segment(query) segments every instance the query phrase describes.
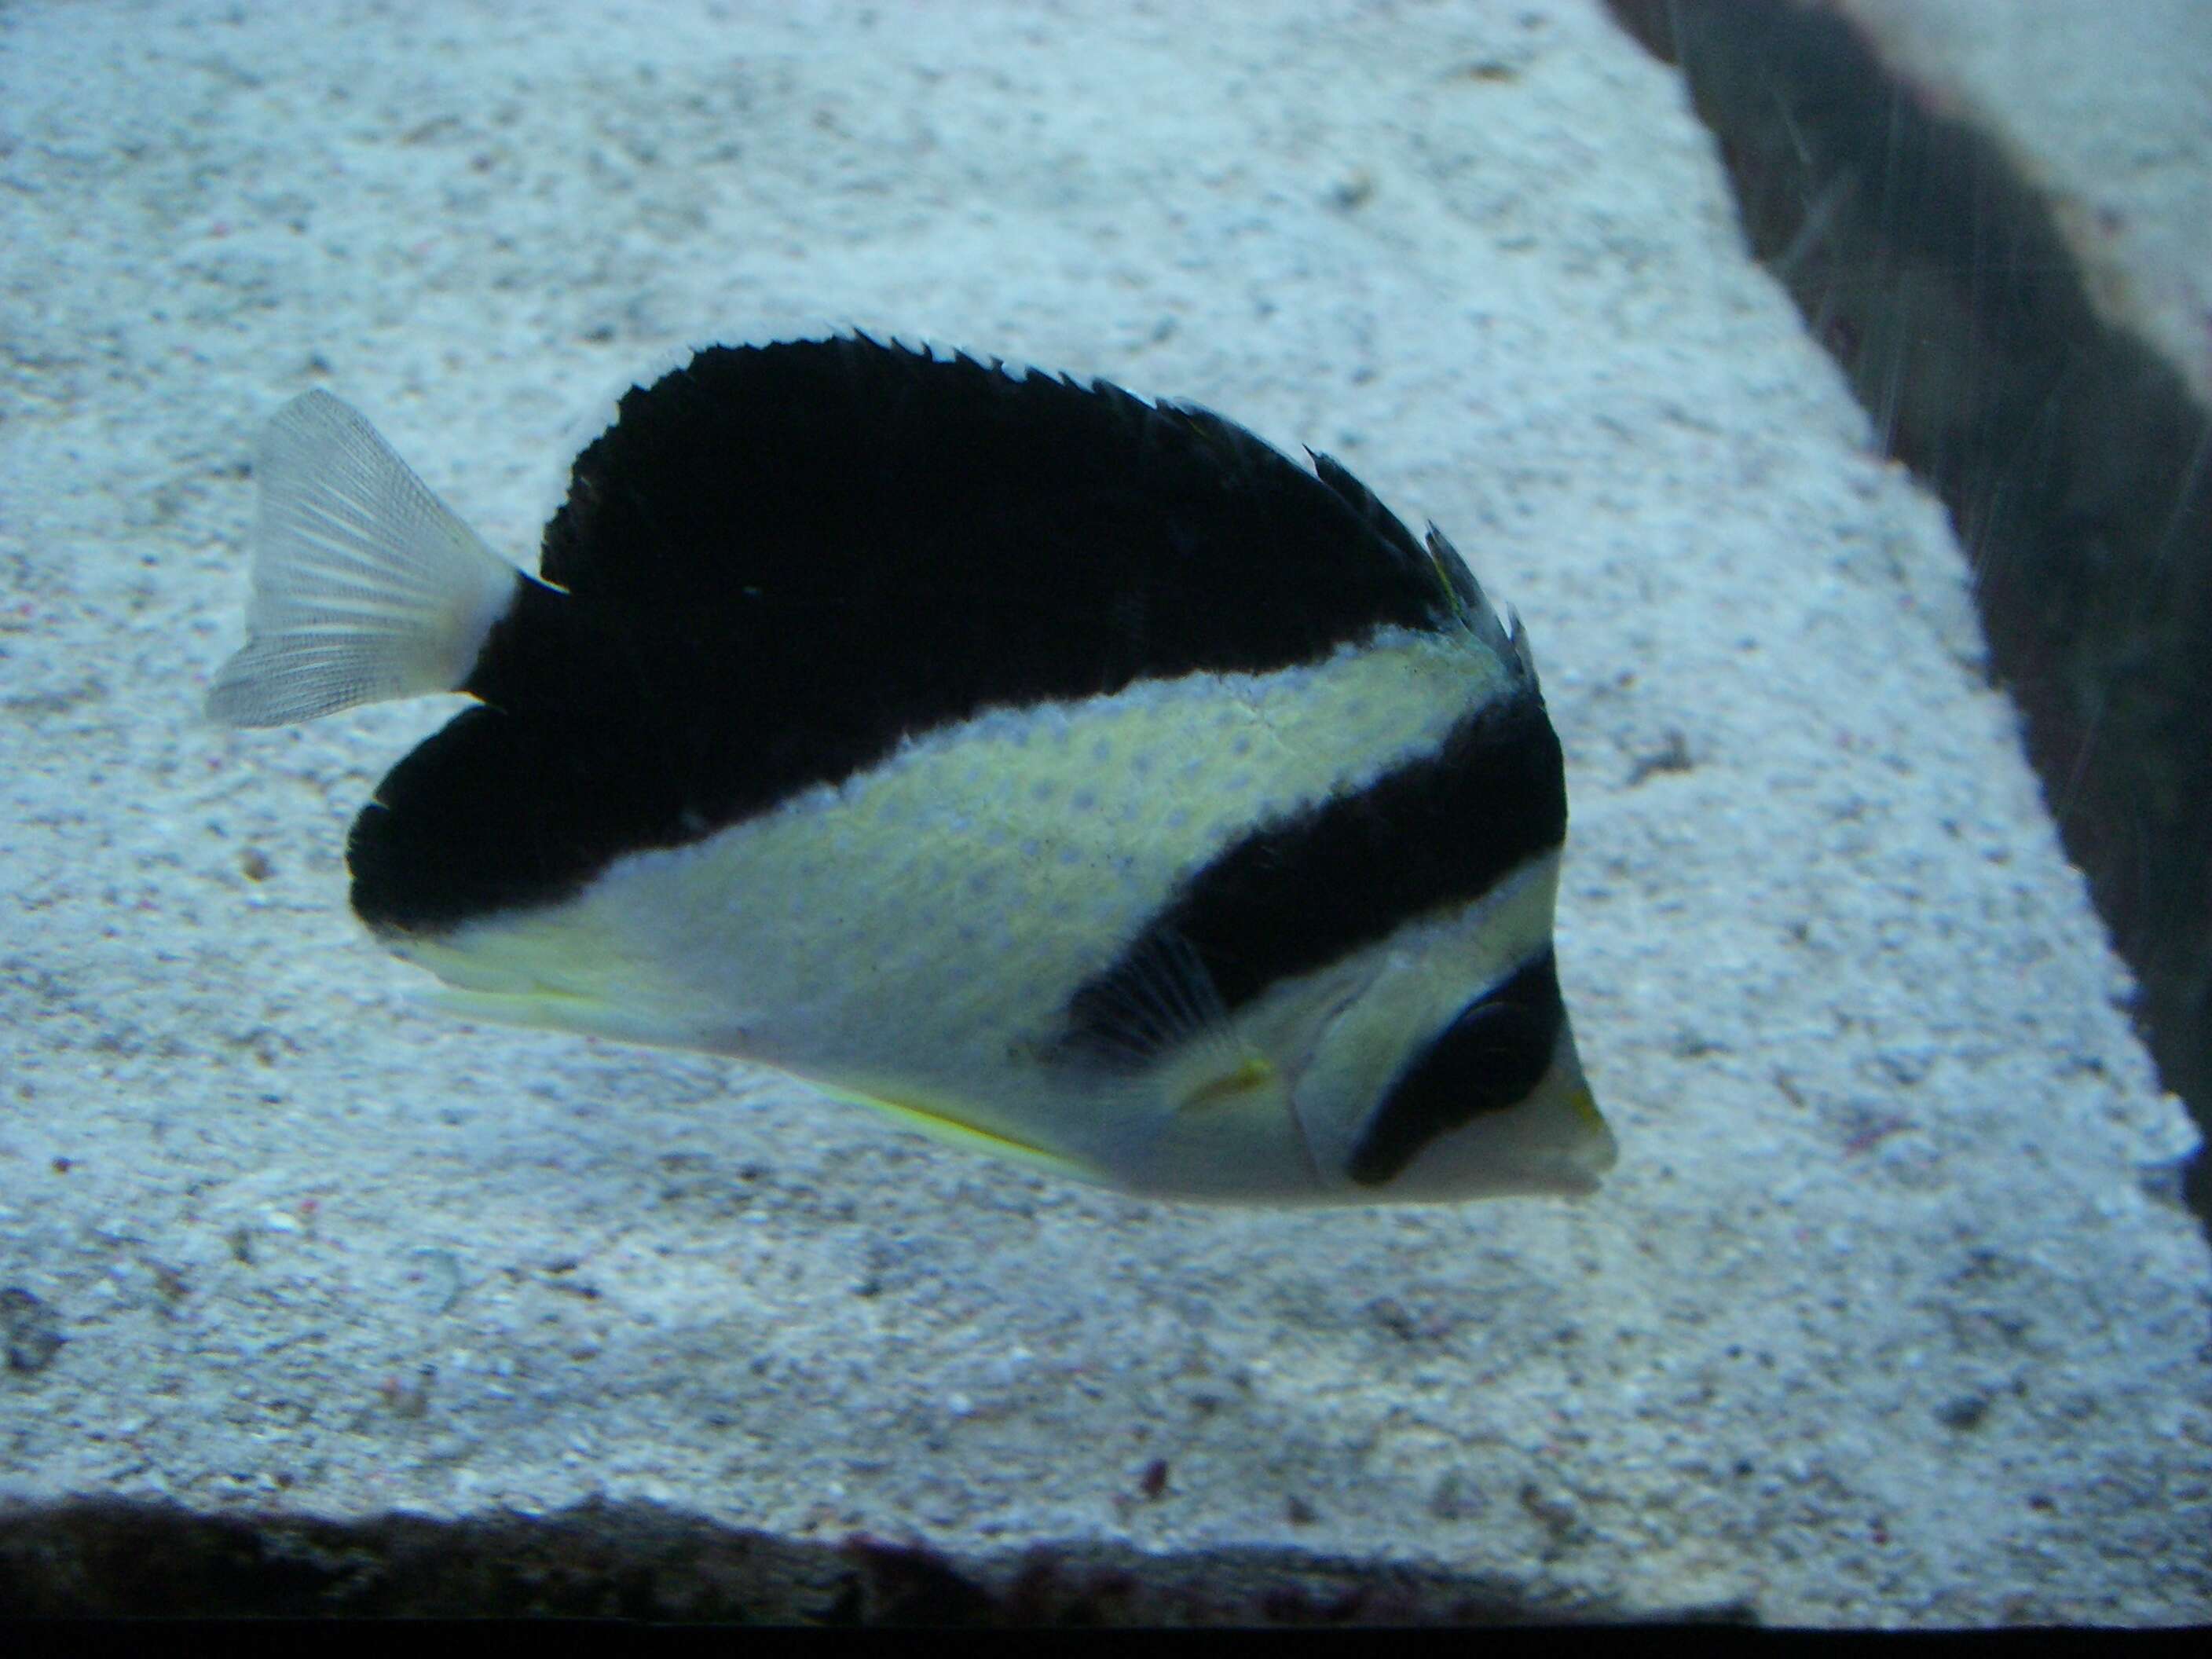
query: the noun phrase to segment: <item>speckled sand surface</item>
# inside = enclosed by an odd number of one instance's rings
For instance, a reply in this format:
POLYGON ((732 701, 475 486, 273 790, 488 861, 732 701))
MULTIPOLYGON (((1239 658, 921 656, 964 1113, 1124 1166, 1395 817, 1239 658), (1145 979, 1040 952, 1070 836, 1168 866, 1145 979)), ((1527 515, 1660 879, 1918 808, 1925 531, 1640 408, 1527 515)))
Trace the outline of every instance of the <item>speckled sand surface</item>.
POLYGON ((1867 422, 1779 290, 1744 259, 1718 167, 1674 81, 1580 0, 1218 9, 1200 39, 1160 6, 815 8, 803 27, 738 8, 533 6, 85 6, 18 0, 0 33, 0 1289, 22 1368, 0 1373, 0 1499, 99 1494, 301 1515, 548 1513, 599 1494, 804 1540, 865 1528, 982 1566, 1038 1541, 1430 1565, 1564 1612, 1729 1605, 1808 1622, 2212 1618, 2212 1435, 2205 1247, 2162 1175, 2192 1142, 2114 1006, 2126 990, 2018 753, 2007 702, 1982 686, 1961 561, 1940 511, 1869 451, 1867 422), (1574 811, 1559 953, 1586 1054, 1625 1155, 1598 1199, 1318 1216, 1211 1212, 1121 1201, 933 1148, 733 1065, 447 1022, 358 932, 343 905, 343 830, 377 775, 447 711, 381 708, 275 734, 220 733, 196 720, 207 675, 240 636, 252 434, 284 397, 322 385, 357 403, 493 544, 526 557, 569 456, 621 387, 697 341, 783 334, 839 321, 928 337, 1209 402, 1280 443, 1332 449, 1409 518, 1434 517, 1528 620, 1571 762, 1574 811))

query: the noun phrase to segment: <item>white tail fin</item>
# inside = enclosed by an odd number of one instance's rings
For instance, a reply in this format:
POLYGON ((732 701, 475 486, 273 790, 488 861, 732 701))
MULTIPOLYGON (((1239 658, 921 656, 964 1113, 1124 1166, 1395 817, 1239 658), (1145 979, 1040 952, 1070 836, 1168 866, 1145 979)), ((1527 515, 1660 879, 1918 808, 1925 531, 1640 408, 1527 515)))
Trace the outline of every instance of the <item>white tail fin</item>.
POLYGON ((268 726, 302 721, 356 705, 457 690, 467 678, 492 627, 513 601, 520 573, 496 556, 422 483, 356 410, 319 390, 293 399, 270 422, 257 454, 259 504, 254 534, 247 643, 221 668, 205 703, 210 719, 236 726, 268 726))

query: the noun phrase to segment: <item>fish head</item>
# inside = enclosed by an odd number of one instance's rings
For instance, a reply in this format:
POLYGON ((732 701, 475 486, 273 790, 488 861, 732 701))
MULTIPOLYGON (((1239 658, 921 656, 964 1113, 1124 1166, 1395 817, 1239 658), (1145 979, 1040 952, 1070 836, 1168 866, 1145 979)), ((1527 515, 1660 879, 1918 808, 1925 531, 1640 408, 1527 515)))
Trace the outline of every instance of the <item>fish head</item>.
POLYGON ((1616 1146, 1586 1079, 1560 992, 1550 931, 1557 863, 1547 859, 1458 914, 1405 930, 1376 955, 1374 970, 1322 1024, 1291 1085, 1291 1101, 1326 1200, 1340 1202, 1443 1201, 1518 1194, 1572 1194, 1590 1192, 1615 1160, 1616 1146))

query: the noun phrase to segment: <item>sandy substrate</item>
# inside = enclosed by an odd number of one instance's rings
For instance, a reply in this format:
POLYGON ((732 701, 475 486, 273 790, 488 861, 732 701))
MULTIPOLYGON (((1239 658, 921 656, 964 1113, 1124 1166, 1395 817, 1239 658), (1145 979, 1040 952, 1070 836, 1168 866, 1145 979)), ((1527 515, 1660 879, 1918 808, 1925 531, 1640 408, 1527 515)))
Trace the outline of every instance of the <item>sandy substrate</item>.
POLYGON ((805 27, 723 8, 443 5, 361 21, 350 9, 15 4, 0 15, 0 1497, 20 1506, 91 1494, 271 1516, 554 1515, 592 1498, 830 1548, 854 1531, 927 1543, 989 1585, 1030 1547, 1161 1561, 1201 1614, 1261 1616, 1266 1588, 1316 1563, 1421 1571, 1421 1601, 1595 1613, 1723 1607, 1809 1622, 2212 1618, 2212 1428, 2205 1246, 2171 1193, 2191 1135, 2115 1010, 2128 989, 2052 835, 2004 701, 1984 687, 1961 558, 1939 509, 1872 453, 1866 421, 1782 293, 1745 258, 1717 165, 1674 80, 1579 0, 1488 0, 1461 6, 1223 8, 1207 37, 1133 6, 810 8, 805 27), (765 338, 845 323, 939 341, 1210 403, 1281 444, 1333 450, 1409 519, 1434 518, 1527 620, 1570 761, 1574 817, 1559 940, 1564 981, 1623 1162, 1594 1200, 1286 1217, 1127 1202, 935 1148, 736 1065, 442 1020, 345 911, 343 827, 382 771, 447 710, 379 708, 276 734, 220 733, 196 720, 207 676, 240 636, 252 434, 284 397, 320 385, 355 401, 494 544, 526 559, 572 454, 624 386, 706 339, 765 338))

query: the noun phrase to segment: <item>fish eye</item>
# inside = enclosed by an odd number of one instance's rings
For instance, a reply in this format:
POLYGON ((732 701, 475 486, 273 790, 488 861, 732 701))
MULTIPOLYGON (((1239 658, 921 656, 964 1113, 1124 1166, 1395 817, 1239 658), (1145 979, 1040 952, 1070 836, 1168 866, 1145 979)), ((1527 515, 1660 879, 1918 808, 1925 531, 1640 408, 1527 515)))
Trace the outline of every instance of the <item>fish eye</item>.
POLYGON ((1486 1113, 1509 1109, 1532 1093, 1551 1065, 1565 1018, 1553 954, 1548 948, 1504 981, 1468 1005, 1395 1079, 1352 1155, 1348 1174, 1358 1185, 1380 1185, 1395 1178, 1432 1140, 1486 1113))

